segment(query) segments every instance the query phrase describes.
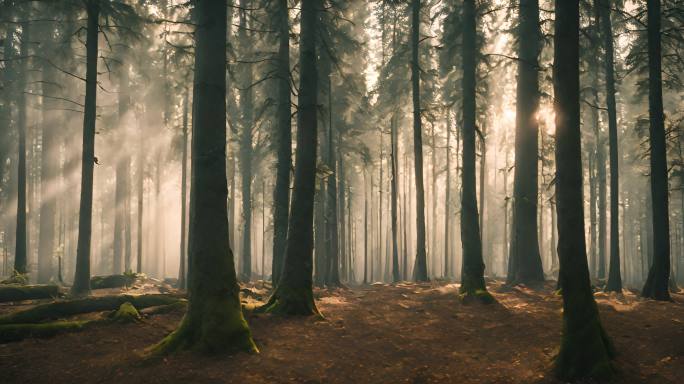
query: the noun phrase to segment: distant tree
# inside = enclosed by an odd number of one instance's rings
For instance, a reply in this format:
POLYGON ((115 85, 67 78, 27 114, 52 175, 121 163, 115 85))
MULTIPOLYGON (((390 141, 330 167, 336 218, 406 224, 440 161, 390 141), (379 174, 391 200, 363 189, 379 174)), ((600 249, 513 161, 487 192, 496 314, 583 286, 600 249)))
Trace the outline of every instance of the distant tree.
POLYGON ((238 351, 257 351, 242 313, 233 256, 228 239, 226 159, 226 78, 225 74, 226 58, 227 10, 226 2, 200 0, 195 2, 194 14, 197 26, 195 33, 195 73, 193 93, 192 167, 189 238, 189 259, 192 264, 189 277, 190 294, 188 311, 177 329, 153 348, 150 352, 159 354, 170 353, 182 350, 195 350, 207 353, 218 353, 238 351))
POLYGON ((558 220, 558 251, 560 263, 559 279, 563 296, 563 328, 560 350, 556 359, 555 373, 561 380, 572 381, 589 377, 608 380, 613 371, 610 361, 614 354, 613 348, 602 326, 590 283, 584 233, 584 212, 582 174, 579 92, 579 2, 567 1, 556 1, 555 6, 554 65, 553 79, 554 85, 556 126, 556 205, 558 220))
POLYGON ((307 315, 318 314, 313 295, 313 201, 315 192, 317 132, 317 76, 316 35, 318 20, 317 13, 321 11, 322 5, 320 0, 301 0, 301 18, 299 52, 299 66, 300 70, 297 123, 297 138, 293 195, 288 228, 288 235, 282 274, 275 290, 268 302, 262 309, 263 311, 293 315, 307 315))

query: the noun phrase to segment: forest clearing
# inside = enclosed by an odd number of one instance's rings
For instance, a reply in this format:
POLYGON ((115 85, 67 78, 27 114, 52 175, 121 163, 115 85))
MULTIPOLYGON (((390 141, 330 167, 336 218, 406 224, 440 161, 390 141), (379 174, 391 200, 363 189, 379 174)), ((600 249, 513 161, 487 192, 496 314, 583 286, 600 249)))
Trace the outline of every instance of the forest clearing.
MULTIPOLYGON (((140 356, 143 351, 174 329, 184 310, 147 317, 137 323, 100 325, 74 333, 61 334, 49 339, 32 339, 0 345, 0 371, 7 382, 53 383, 58 382, 143 383, 191 382, 294 383, 558 383, 549 372, 553 356, 558 352, 561 301, 550 283, 543 289, 535 291, 521 287, 506 290, 498 280, 488 283, 497 302, 495 306, 463 305, 457 297, 458 284, 436 283, 405 283, 315 291, 318 307, 326 318, 285 318, 244 312, 261 353, 208 358, 187 353, 147 363, 140 356), (41 361, 41 370, 34 369, 35 361, 41 361)), ((638 299, 634 293, 626 291, 624 295, 597 294, 602 320, 620 352, 616 360, 618 372, 615 381, 621 383, 678 383, 684 372, 684 295, 675 293, 673 304, 638 299)), ((268 298, 268 290, 259 282, 254 282, 244 300, 252 305, 268 298)))
POLYGON ((684 0, 0 0, 0 383, 214 383, 681 383, 684 377, 684 193, 684 0))

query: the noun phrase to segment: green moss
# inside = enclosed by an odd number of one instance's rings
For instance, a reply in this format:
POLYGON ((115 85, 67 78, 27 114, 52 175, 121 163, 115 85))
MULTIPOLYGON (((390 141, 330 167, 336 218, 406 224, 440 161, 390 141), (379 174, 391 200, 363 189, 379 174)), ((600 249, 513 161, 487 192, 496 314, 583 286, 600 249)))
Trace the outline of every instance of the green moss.
POLYGON ((462 291, 459 296, 459 297, 464 304, 468 304, 476 302, 484 304, 492 304, 496 302, 496 299, 486 290, 481 289, 473 290, 468 290, 462 291))
POLYGON ((99 276, 95 276, 91 277, 90 282, 90 286, 92 290, 97 289, 118 288, 132 286, 138 276, 134 273, 128 272, 126 273, 117 275, 99 276))
POLYGON ((248 326, 241 311, 239 300, 235 300, 229 296, 214 296, 195 303, 191 302, 190 306, 179 327, 160 342, 146 351, 146 357, 154 357, 168 354, 183 350, 189 350, 207 354, 222 354, 240 352, 258 353, 258 349, 253 340, 248 326))
POLYGON ((613 346, 601 324, 598 315, 593 316, 590 320, 582 322, 576 322, 573 327, 569 326, 564 311, 563 332, 560 351, 555 361, 555 374, 560 379, 570 381, 588 378, 600 380, 609 380, 615 372, 611 362, 615 355, 613 346))
POLYGON ((111 321, 123 323, 136 322, 140 321, 141 317, 139 313, 135 307, 129 302, 125 302, 120 306, 118 310, 113 313, 110 317, 111 321))
POLYGON ((61 293, 59 287, 55 285, 30 285, 8 284, 6 285, 0 285, 0 302, 20 301, 37 299, 54 298, 58 297, 61 293))
POLYGON ((24 274, 14 271, 14 273, 9 278, 4 280, 0 282, 0 284, 13 284, 24 285, 28 284, 29 281, 28 274, 24 273, 24 274))
POLYGON ((260 313, 269 313, 282 315, 301 316, 316 316, 323 319, 323 315, 318 310, 315 304, 312 290, 304 288, 294 288, 281 284, 277 288, 267 303, 263 306, 255 310, 260 313))
POLYGON ((55 322, 34 324, 10 324, 0 325, 0 342, 7 342, 23 340, 23 339, 31 337, 50 337, 60 333, 77 331, 83 329, 85 325, 90 323, 90 321, 59 321, 55 322))
POLYGON ((137 309, 155 306, 172 304, 183 299, 177 296, 161 294, 151 294, 149 295, 119 295, 95 297, 90 297, 59 301, 38 305, 32 308, 0 316, 0 324, 23 323, 38 323, 46 320, 57 319, 84 313, 116 310, 124 303, 129 302, 137 309))

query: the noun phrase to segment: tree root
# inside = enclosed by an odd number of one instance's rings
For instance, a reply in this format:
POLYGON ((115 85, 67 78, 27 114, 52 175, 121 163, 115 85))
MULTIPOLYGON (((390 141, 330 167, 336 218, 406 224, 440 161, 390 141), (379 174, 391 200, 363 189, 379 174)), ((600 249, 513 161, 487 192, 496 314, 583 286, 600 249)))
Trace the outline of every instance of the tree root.
POLYGON ((155 306, 172 304, 182 300, 182 297, 165 294, 150 294, 148 295, 119 295, 96 297, 89 297, 43 304, 21 311, 8 314, 0 317, 0 324, 27 323, 38 323, 47 320, 63 318, 79 314, 85 313, 116 310, 124 303, 129 302, 137 309, 155 306))

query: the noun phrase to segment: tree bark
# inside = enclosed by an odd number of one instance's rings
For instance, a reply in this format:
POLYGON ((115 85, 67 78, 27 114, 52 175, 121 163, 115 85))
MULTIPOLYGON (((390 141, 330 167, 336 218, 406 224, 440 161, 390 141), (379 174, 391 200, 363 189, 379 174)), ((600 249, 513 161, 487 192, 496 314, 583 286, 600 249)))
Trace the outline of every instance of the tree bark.
POLYGON ((187 289, 187 256, 186 233, 186 226, 187 220, 186 216, 187 210, 187 162, 188 152, 187 148, 188 144, 188 121, 189 99, 189 89, 185 88, 183 100, 182 136, 181 183, 181 217, 179 263, 179 268, 178 287, 181 289, 187 289))
POLYGON ((311 315, 319 313, 313 300, 313 203, 315 192, 317 132, 317 67, 316 49, 317 13, 321 11, 321 0, 302 0, 301 5, 300 58, 300 81, 299 88, 296 157, 292 206, 289 224, 283 271, 277 288, 264 308, 265 311, 293 315, 311 315))
POLYGON ((416 198, 416 255, 414 271, 414 279, 417 281, 428 281, 427 266, 425 222, 425 205, 423 171, 423 159, 420 92, 419 44, 420 36, 420 18, 421 0, 412 0, 411 10, 412 14, 411 46, 412 51, 411 66, 412 97, 413 103, 413 120, 414 154, 415 158, 414 163, 416 198))
POLYGON ((21 59, 16 90, 19 94, 17 102, 18 153, 17 184, 17 203, 14 274, 27 274, 28 234, 28 228, 26 207, 27 201, 27 170, 26 151, 27 119, 25 87, 27 83, 29 46, 30 42, 30 27, 28 22, 22 22, 22 27, 20 53, 21 59))
POLYGON ((463 75, 462 81, 463 93, 463 142, 462 167, 461 235, 463 254, 460 293, 465 300, 476 298, 484 302, 489 302, 494 299, 487 293, 484 278, 484 265, 477 203, 475 165, 476 161, 475 145, 476 137, 476 59, 477 53, 476 42, 477 38, 475 0, 463 0, 463 57, 462 61, 463 75))
POLYGON ((539 132, 536 114, 539 107, 539 89, 538 60, 541 36, 539 17, 539 0, 521 0, 519 7, 520 20, 518 30, 519 51, 517 88, 516 93, 516 123, 513 210, 509 256, 509 268, 507 278, 508 284, 518 284, 535 285, 544 282, 543 268, 539 248, 537 214, 538 174, 538 138, 539 132))
POLYGON ((579 2, 559 1, 555 3, 556 19, 554 41, 554 103, 556 119, 556 187, 559 241, 558 250, 560 261, 560 283, 563 295, 563 328, 560 350, 555 363, 555 373, 563 381, 573 381, 589 377, 600 380, 608 380, 613 372, 610 361, 614 354, 612 346, 601 324, 597 307, 591 288, 587 261, 584 228, 584 215, 582 171, 579 90, 579 2))
POLYGON ((667 301, 671 300, 668 285, 670 270, 669 210, 668 209, 668 178, 662 92, 661 43, 660 27, 661 23, 661 9, 660 0, 647 0, 648 26, 649 95, 650 173, 652 204, 653 242, 653 262, 650 268, 647 280, 642 291, 642 296, 653 299, 667 301))
POLYGON ((392 258, 392 282, 396 283, 401 280, 399 269, 398 238, 398 204, 397 200, 398 196, 398 190, 397 153, 398 149, 397 147, 396 116, 391 116, 391 130, 390 134, 391 138, 391 154, 390 158, 391 164, 391 214, 392 258))
POLYGON ((98 34, 98 22, 100 10, 100 0, 87 0, 86 4, 87 18, 86 59, 86 90, 83 129, 81 189, 76 265, 72 294, 77 295, 89 294, 90 289, 90 263, 93 193, 93 180, 95 157, 94 147, 95 141, 97 82, 98 34))
POLYGON ((226 2, 196 1, 195 14, 197 25, 195 36, 196 41, 193 101, 191 169, 189 244, 189 259, 193 264, 188 281, 190 288, 188 311, 177 329, 153 348, 152 352, 161 354, 190 349, 208 353, 217 353, 257 350, 242 314, 233 256, 228 239, 226 159, 226 84, 225 69, 226 55, 227 7, 226 2))
POLYGON ((617 122, 615 93, 614 56, 612 26, 610 16, 611 9, 609 0, 599 0, 601 4, 599 11, 600 12, 603 42, 605 50, 605 59, 606 99, 608 112, 609 134, 610 188, 610 252, 609 273, 606 291, 622 292, 622 280, 620 270, 619 227, 619 184, 617 122))
POLYGON ((272 281, 277 284, 282 270, 285 246, 287 238, 290 196, 290 173, 292 160, 291 106, 290 79, 289 35, 288 8, 287 0, 278 0, 276 4, 277 9, 278 35, 278 48, 277 71, 278 75, 277 136, 277 153, 276 180, 274 192, 274 230, 272 276, 272 281))

